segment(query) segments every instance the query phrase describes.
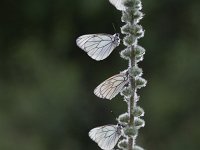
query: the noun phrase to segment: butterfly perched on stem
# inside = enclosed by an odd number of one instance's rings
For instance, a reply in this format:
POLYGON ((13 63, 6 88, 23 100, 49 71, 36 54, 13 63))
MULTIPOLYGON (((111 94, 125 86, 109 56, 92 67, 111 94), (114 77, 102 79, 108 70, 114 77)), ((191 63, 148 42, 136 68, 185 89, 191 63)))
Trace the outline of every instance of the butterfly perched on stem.
POLYGON ((77 38, 76 42, 78 46, 88 54, 91 58, 96 60, 99 61, 104 59, 108 57, 111 53, 120 43, 119 33, 114 34, 114 35, 102 33, 103 34, 91 34, 83 35, 77 38))
POLYGON ((127 73, 128 73, 126 69, 125 71, 121 72, 118 74, 111 77, 107 79, 98 86, 95 88, 94 93, 97 96, 101 98, 109 99, 110 100, 115 97, 118 93, 122 91, 125 85, 128 84, 128 77, 127 73))
POLYGON ((90 138, 97 143, 100 148, 104 150, 110 150, 114 148, 122 134, 122 127, 123 129, 122 125, 118 124, 116 125, 106 125, 94 128, 95 129, 90 130, 89 135, 90 138))

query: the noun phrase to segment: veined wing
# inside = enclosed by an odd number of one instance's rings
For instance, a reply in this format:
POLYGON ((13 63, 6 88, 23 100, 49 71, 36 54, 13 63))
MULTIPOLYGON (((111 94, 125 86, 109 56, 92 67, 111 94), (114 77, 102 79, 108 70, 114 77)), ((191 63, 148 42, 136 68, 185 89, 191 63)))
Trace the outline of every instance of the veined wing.
POLYGON ((121 135, 121 127, 118 125, 104 125, 106 126, 97 127, 91 130, 90 129, 89 136, 89 137, 97 143, 100 148, 106 150, 110 150, 114 148, 118 141, 121 135))
POLYGON ((122 0, 109 0, 110 3, 115 6, 118 10, 125 11, 126 9, 126 7, 122 4, 122 0))
POLYGON ((78 46, 86 52, 92 58, 98 61, 107 58, 111 53, 119 44, 120 43, 119 34, 109 35, 111 34, 86 34, 88 35, 83 35, 77 38, 76 42, 78 46))
POLYGON ((116 96, 119 92, 121 92, 124 87, 128 82, 128 79, 126 71, 124 71, 120 73, 109 78, 103 82, 98 86, 95 88, 94 93, 97 96, 101 98, 109 99, 110 100, 116 96))

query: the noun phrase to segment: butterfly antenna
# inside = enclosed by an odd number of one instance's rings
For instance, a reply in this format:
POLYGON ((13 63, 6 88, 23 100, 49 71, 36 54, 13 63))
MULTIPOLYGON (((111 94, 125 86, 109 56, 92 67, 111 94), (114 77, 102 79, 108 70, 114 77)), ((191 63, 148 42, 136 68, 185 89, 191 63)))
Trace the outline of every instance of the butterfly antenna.
POLYGON ((116 115, 112 110, 110 111, 114 118, 117 119, 116 115))
POLYGON ((116 117, 116 116, 112 110, 106 109, 106 110, 110 112, 115 119, 116 117))
POLYGON ((114 23, 112 23, 112 25, 114 29, 115 33, 116 33, 116 29, 114 23))

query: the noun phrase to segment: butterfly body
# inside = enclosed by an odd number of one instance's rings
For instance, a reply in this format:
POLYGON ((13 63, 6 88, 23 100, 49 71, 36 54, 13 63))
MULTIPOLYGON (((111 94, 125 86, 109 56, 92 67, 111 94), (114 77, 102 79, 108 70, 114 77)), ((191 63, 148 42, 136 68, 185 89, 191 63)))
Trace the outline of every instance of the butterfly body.
POLYGON ((118 46, 120 43, 119 33, 116 33, 113 35, 114 39, 113 37, 113 42, 118 46))
POLYGON ((98 61, 102 60, 108 57, 111 53, 120 43, 120 41, 119 34, 117 33, 113 35, 102 33, 98 34, 91 34, 83 35, 77 38, 76 42, 79 47, 83 50, 92 58, 98 61))

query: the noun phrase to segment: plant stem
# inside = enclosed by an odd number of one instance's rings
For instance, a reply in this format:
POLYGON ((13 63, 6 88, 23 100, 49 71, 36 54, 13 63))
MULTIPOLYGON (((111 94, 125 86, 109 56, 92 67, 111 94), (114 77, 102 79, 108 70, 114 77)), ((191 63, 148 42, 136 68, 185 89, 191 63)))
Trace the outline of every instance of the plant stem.
MULTIPOLYGON (((136 99, 136 92, 135 77, 133 77, 129 75, 129 81, 132 93, 130 99, 129 98, 129 103, 128 107, 130 120, 129 121, 129 125, 130 127, 134 127, 134 109, 136 102, 135 97, 136 99)), ((129 60, 129 67, 131 68, 135 67, 136 63, 135 58, 134 46, 131 46, 132 50, 130 59, 129 60)), ((134 142, 133 142, 134 140, 132 136, 131 135, 128 139, 128 150, 132 150, 134 142)))
POLYGON ((124 46, 126 46, 126 49, 121 52, 121 57, 129 61, 128 73, 129 87, 124 90, 124 99, 126 100, 128 107, 128 112, 127 119, 119 116, 119 120, 123 121, 129 125, 124 129, 125 139, 127 140, 123 140, 119 142, 118 146, 120 149, 127 150, 134 150, 139 148, 139 149, 143 150, 144 149, 140 147, 135 144, 136 136, 137 138, 139 128, 144 127, 145 123, 143 119, 140 118, 144 112, 140 107, 137 107, 138 96, 137 95, 137 89, 139 89, 146 86, 146 80, 141 77, 142 75, 142 69, 139 68, 137 64, 138 62, 143 60, 143 56, 145 53, 145 49, 142 47, 138 45, 138 39, 139 39, 144 36, 144 31, 141 25, 138 25, 139 21, 143 18, 143 14, 140 10, 142 9, 141 0, 124 0, 124 5, 126 6, 126 10, 122 12, 122 22, 125 22, 125 24, 121 29, 122 34, 126 35, 123 40, 124 46))

